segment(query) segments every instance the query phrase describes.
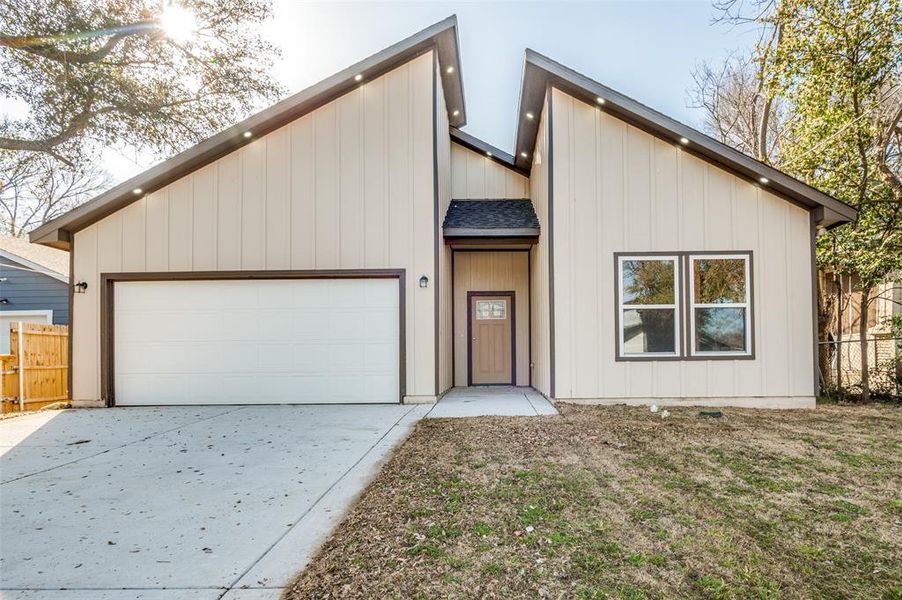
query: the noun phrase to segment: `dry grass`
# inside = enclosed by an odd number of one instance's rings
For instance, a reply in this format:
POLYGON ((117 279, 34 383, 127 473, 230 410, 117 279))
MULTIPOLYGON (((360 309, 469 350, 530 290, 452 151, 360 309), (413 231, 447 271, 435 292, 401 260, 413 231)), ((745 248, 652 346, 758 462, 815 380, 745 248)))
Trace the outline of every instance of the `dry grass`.
POLYGON ((698 409, 675 409, 667 420, 640 408, 563 406, 561 417, 497 418, 422 421, 286 595, 290 598, 327 597, 506 597, 902 598, 902 409, 884 406, 819 408, 815 411, 765 411, 726 409, 723 419, 700 418, 698 409))

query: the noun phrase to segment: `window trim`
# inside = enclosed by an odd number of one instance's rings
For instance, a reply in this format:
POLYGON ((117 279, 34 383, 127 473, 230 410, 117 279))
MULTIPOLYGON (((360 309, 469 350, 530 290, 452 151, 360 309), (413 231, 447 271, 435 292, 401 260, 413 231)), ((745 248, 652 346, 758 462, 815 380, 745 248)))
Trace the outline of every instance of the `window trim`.
POLYGON ((682 281, 681 277, 682 267, 682 261, 680 253, 672 252, 649 252, 647 253, 615 253, 615 291, 617 304, 615 321, 616 327, 616 360, 642 361, 657 360, 680 360, 683 356, 682 300, 681 295, 682 281), (674 304, 636 304, 626 305, 623 301, 623 263, 629 260, 670 260, 674 266, 674 304), (624 331, 622 324, 625 310, 642 308, 649 309, 672 309, 674 313, 674 352, 659 352, 627 353, 624 349, 624 331))
POLYGON ((735 359, 754 357, 753 333, 754 306, 753 301, 752 256, 751 252, 694 252, 685 254, 686 270, 687 310, 688 314, 687 323, 687 343, 688 357, 698 359, 720 358, 735 359), (697 303, 695 299, 694 276, 695 261, 706 259, 739 260, 744 260, 745 288, 745 302, 739 303, 697 303), (706 351, 696 350, 696 341, 695 316, 697 308, 741 308, 746 310, 745 329, 745 351, 706 351))
POLYGON ((756 360, 756 321, 754 252, 750 250, 724 250, 722 251, 676 251, 614 252, 613 276, 614 282, 614 321, 615 331, 614 338, 615 362, 717 361, 756 360), (691 306, 690 288, 692 276, 689 257, 717 257, 746 258, 747 280, 748 317, 746 322, 748 347, 746 353, 693 353, 694 341, 690 330, 692 318, 687 313, 691 306), (677 298, 676 311, 678 327, 676 354, 623 354, 621 345, 623 334, 621 326, 622 316, 622 276, 621 267, 622 259, 659 259, 669 257, 677 259, 677 284, 680 294, 677 298))

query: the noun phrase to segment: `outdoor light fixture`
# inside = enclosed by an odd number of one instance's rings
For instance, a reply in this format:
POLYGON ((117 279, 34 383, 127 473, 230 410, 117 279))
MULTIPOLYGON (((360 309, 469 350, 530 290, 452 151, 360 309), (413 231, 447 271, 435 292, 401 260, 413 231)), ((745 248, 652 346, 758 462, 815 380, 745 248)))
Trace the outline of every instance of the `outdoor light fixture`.
POLYGON ((0 298, 0 304, 9 304, 9 300, 6 298, 0 298))
POLYGON ((689 141, 686 137, 681 137, 680 140, 679 140, 682 145, 688 145, 689 141))
POLYGON ((428 286, 428 278, 426 275, 422 275, 419 279, 419 287, 422 288, 427 288, 428 286))
POLYGON ((491 157, 493 156, 491 152, 486 152, 487 157, 491 157))
POLYGON ((363 75, 362 74, 358 74, 354 76, 354 80, 357 82, 358 82, 362 81, 363 77, 363 75))
POLYGON ((452 112, 452 116, 457 116, 461 113, 460 112, 459 110, 455 110, 452 112))
POLYGON ((88 282, 81 281, 73 285, 73 292, 79 294, 85 293, 88 286, 88 282))
POLYGON ((143 192, 142 188, 136 188, 132 190, 133 194, 138 195, 139 195, 143 192))
POLYGON ((534 114, 531 112, 527 112, 525 115, 527 119, 532 120, 534 119, 534 114))
POLYGON ((769 180, 765 177, 760 177, 759 181, 761 182, 759 183, 765 184, 769 183, 769 180))
POLYGON ((605 99, 601 97, 597 97, 596 100, 596 102, 600 105, 604 105, 605 103, 605 99))
POLYGON ((448 66, 446 70, 446 73, 450 74, 454 72, 454 66, 448 66))
POLYGON ((249 138, 252 136, 252 132, 248 131, 246 131, 243 133, 243 137, 245 138, 249 138))
POLYGON ((528 156, 526 152, 521 152, 520 155, 521 157, 526 158, 528 156))

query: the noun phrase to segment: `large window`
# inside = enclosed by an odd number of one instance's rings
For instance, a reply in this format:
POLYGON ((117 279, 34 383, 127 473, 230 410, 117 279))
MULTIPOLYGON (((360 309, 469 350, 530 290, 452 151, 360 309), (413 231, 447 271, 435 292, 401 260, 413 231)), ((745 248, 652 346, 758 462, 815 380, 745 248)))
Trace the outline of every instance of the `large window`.
POLYGON ((725 255, 690 255, 688 259, 690 274, 689 296, 690 300, 690 353, 695 356, 706 356, 751 354, 749 259, 747 255, 725 255))
POLYGON ((619 269, 619 312, 620 332, 619 347, 621 356, 678 356, 680 349, 678 304, 679 292, 679 258, 675 256, 621 256, 618 261, 619 269))
POLYGON ((752 357, 751 253, 668 253, 645 255, 620 254, 616 259, 617 275, 618 359, 661 360, 673 359, 742 358, 752 357))

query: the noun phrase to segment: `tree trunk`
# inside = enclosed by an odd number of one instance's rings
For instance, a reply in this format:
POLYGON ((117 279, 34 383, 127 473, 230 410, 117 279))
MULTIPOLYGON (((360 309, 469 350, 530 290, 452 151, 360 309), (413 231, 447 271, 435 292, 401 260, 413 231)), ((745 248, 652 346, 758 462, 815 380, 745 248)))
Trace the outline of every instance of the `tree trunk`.
POLYGON ((861 401, 867 403, 870 399, 868 362, 867 331, 868 333, 868 312, 870 301, 871 286, 863 286, 861 290, 860 316, 859 319, 859 338, 861 361, 861 401))
POLYGON ((830 342, 830 332, 832 319, 834 298, 829 286, 826 275, 823 271, 819 270, 817 280, 817 321, 818 329, 816 333, 818 342, 818 368, 825 392, 831 390, 835 387, 832 381, 833 374, 830 365, 830 347, 826 342, 830 342))

